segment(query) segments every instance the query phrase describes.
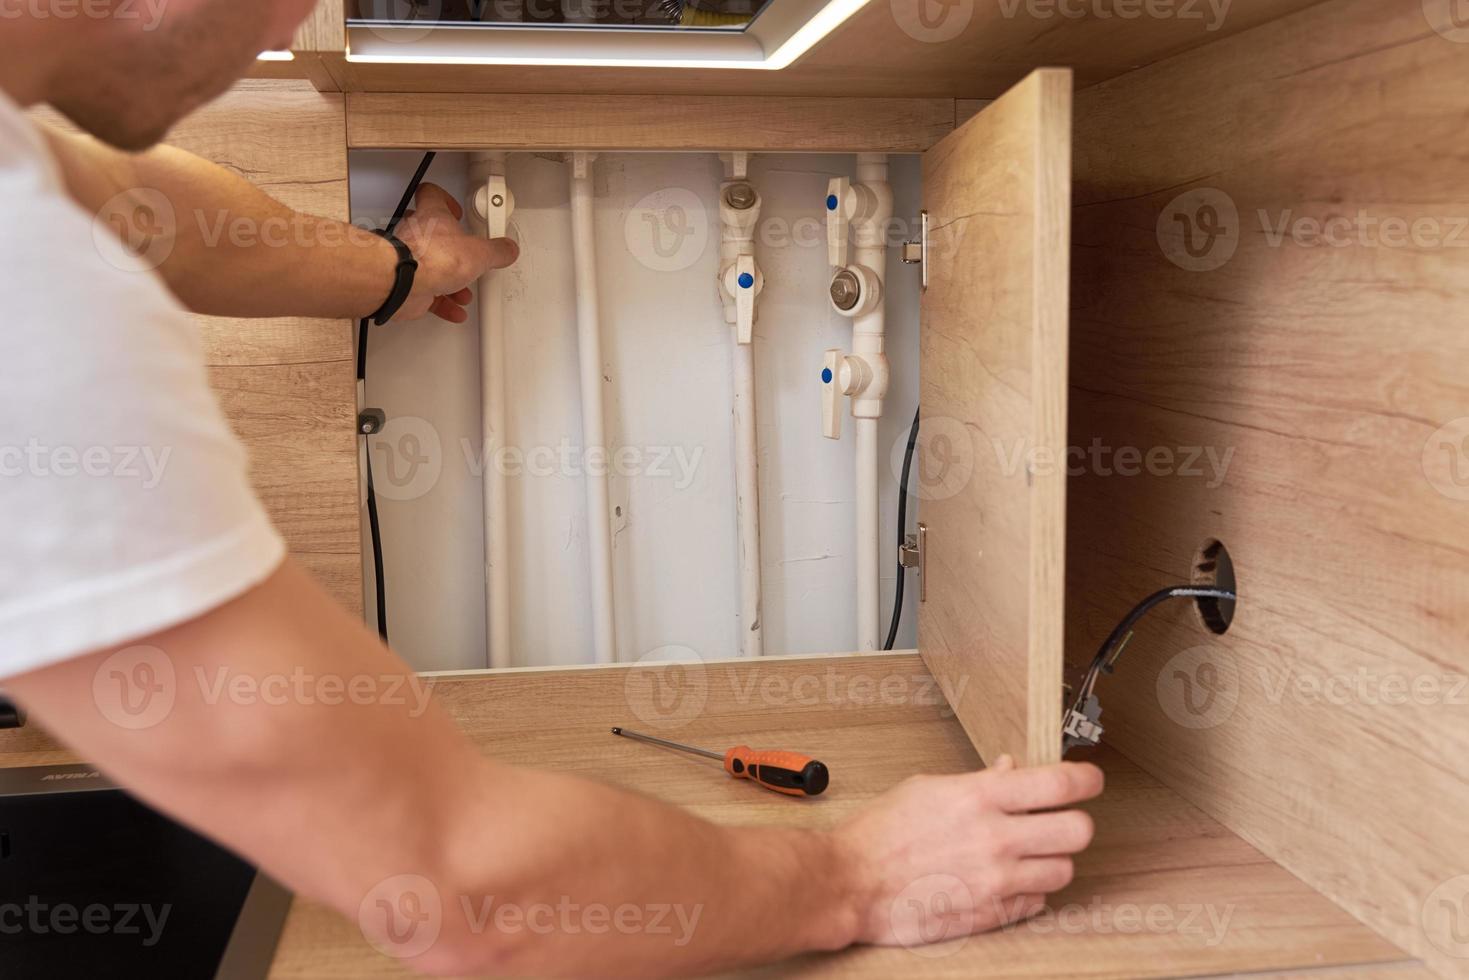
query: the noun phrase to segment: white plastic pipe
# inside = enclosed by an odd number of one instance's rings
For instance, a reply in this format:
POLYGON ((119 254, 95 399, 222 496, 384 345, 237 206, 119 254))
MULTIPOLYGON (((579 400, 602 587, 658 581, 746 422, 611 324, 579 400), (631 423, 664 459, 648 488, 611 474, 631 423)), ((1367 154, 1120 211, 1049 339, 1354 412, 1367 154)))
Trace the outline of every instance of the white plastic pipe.
MULTIPOLYGON (((483 476, 484 542, 486 589, 486 633, 488 666, 495 669, 513 666, 510 633, 510 577, 508 491, 505 467, 500 464, 499 452, 508 444, 505 395, 505 374, 504 285, 502 273, 489 272, 479 280, 479 301, 481 404, 484 461, 483 476)), ((488 177, 505 175, 506 153, 475 153, 471 163, 471 181, 483 187, 488 177)))
POLYGON ((593 453, 602 453, 601 466, 584 466, 585 478, 594 647, 597 664, 616 663, 611 543, 612 536, 608 481, 607 448, 602 394, 603 372, 594 235, 594 210, 591 153, 575 152, 571 170, 571 198, 581 391, 583 441, 589 464, 593 453))
POLYGON ((880 644, 880 587, 878 477, 878 420, 874 418, 857 418, 855 422, 856 446, 856 527, 858 652, 876 651, 880 644))
MULTIPOLYGON (((754 237, 760 211, 758 197, 752 206, 740 211, 722 200, 721 279, 727 321, 734 327, 732 360, 733 418, 738 559, 740 582, 740 653, 746 659, 764 656, 762 614, 762 578, 760 530, 758 451, 756 416, 753 330, 748 343, 740 343, 737 293, 730 288, 740 257, 754 255, 754 237)), ((747 181, 748 154, 726 156, 726 181, 747 181)), ((736 279, 734 289, 742 288, 736 279)))
MULTIPOLYGON (((877 429, 887 386, 886 371, 874 388, 875 397, 859 399, 854 411, 856 432, 857 636, 859 652, 874 651, 880 647, 880 569, 877 429)), ((887 226, 894 212, 887 157, 881 154, 858 154, 857 181, 876 193, 876 207, 868 219, 854 223, 854 263, 870 270, 886 285, 887 226)), ((886 291, 874 309, 854 320, 853 353, 873 363, 885 365, 885 319, 886 291)))
POLYGON ((733 355, 733 409, 736 474, 737 518, 739 546, 741 650, 744 657, 763 657, 762 592, 758 478, 758 454, 755 409, 754 346, 735 344, 733 355))

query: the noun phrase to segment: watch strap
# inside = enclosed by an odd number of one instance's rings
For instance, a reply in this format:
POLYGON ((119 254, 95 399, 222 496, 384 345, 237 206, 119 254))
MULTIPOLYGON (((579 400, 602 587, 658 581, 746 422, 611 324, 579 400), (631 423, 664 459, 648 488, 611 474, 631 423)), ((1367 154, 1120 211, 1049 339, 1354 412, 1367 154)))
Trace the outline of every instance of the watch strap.
POLYGON ((378 327, 386 324, 402 307, 411 292, 416 276, 418 264, 409 247, 389 231, 376 229, 373 233, 384 239, 394 246, 399 260, 395 270, 394 283, 390 293, 382 306, 369 317, 378 327))

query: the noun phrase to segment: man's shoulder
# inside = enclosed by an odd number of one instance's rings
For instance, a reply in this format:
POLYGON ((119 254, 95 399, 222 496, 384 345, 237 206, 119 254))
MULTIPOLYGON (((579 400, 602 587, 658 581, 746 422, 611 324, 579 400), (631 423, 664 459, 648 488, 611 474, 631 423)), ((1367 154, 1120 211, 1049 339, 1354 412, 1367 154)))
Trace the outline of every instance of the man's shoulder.
POLYGON ((0 230, 0 279, 12 295, 48 289, 51 310, 89 304, 104 293, 111 302, 126 294, 134 305, 167 307, 170 297, 153 271, 165 260, 173 239, 173 208, 160 192, 133 188, 117 194, 94 214, 87 212, 68 194, 58 166, 37 123, 0 92, 0 200, 5 201, 6 219, 0 230))

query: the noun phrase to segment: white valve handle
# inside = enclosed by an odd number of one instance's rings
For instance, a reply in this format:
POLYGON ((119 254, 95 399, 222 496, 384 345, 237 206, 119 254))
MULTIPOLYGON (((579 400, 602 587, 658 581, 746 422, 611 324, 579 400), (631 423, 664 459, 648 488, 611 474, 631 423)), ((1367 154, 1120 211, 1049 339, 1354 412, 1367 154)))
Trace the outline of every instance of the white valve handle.
POLYGON ((824 438, 833 439, 841 439, 841 419, 842 395, 840 375, 844 352, 838 349, 827 349, 824 355, 824 367, 821 375, 822 385, 822 430, 824 438))
POLYGON ((759 276, 753 255, 740 255, 735 266, 735 285, 737 342, 742 345, 752 344, 755 300, 759 284, 759 276))
POLYGON ((513 208, 513 201, 503 175, 489 175, 486 181, 486 185, 476 193, 475 206, 477 211, 487 224, 487 235, 491 240, 506 237, 508 230, 508 221, 513 208))
POLYGON ((850 202, 852 187, 850 179, 845 177, 830 179, 825 205, 827 214, 829 265, 839 268, 847 267, 849 260, 850 216, 850 202))

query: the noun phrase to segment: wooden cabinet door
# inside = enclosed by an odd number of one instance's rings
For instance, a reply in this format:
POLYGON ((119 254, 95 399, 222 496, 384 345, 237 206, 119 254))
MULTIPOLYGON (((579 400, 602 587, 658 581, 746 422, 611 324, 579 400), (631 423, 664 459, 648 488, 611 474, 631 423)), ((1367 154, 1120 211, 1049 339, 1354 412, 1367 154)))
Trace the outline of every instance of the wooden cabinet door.
POLYGON ((926 534, 918 648, 986 762, 1008 753, 1021 765, 1047 764, 1060 758, 1062 711, 1069 250, 1072 80, 1069 70, 1038 70, 925 154, 922 191, 929 216, 928 287, 923 297, 921 340, 921 431, 914 485, 926 534))

